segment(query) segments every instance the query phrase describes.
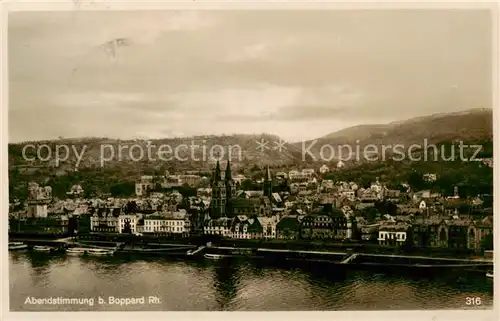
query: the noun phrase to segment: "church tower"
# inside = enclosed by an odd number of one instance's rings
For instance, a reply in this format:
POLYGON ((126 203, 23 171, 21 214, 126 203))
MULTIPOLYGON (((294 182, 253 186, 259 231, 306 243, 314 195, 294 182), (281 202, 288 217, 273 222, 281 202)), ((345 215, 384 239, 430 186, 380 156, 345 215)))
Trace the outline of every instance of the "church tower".
POLYGON ((225 212, 227 216, 232 214, 231 205, 231 199, 235 197, 236 193, 236 190, 235 183, 232 179, 231 167, 230 166, 230 161, 228 160, 225 172, 225 176, 224 178, 225 182, 226 196, 226 208, 225 212))
POLYGON ((227 166, 225 172, 225 185, 227 198, 229 199, 235 196, 236 192, 235 186, 235 182, 232 179, 232 175, 230 166, 230 162, 228 159, 227 166))
POLYGON ((213 173, 212 178, 212 197, 210 207, 210 218, 217 218, 225 216, 226 202, 226 188, 224 182, 221 178, 221 171, 219 162, 217 159, 216 167, 213 173))
POLYGON ((266 171, 263 186, 263 192, 265 197, 271 198, 272 190, 272 178, 269 166, 269 164, 266 169, 266 171))

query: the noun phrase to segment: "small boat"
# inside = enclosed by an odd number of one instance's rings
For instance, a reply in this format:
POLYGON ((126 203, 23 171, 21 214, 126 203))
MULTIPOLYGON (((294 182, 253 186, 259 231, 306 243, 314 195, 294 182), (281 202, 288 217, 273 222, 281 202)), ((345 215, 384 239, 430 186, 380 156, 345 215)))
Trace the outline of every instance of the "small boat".
POLYGON ((102 249, 97 248, 93 249, 87 249, 87 254, 93 256, 105 256, 112 255, 114 254, 114 250, 108 249, 102 249))
POLYGON ((23 250, 28 248, 29 247, 25 244, 21 242, 9 242, 8 245, 8 249, 9 251, 18 250, 23 250))
POLYGON ((211 254, 207 254, 209 253, 205 254, 204 253, 204 257, 208 259, 214 260, 218 260, 223 258, 224 256, 225 255, 211 254))
POLYGON ((41 252, 50 252, 55 251, 55 248, 48 246, 34 246, 33 249, 34 251, 41 252))
POLYGON ((85 254, 88 249, 82 248, 70 248, 66 249, 66 254, 74 256, 80 256, 85 254))
POLYGON ((486 276, 490 278, 494 278, 494 276, 493 271, 489 271, 491 272, 487 272, 486 275, 486 276))
POLYGON ((110 249, 90 248, 69 248, 65 250, 68 255, 79 256, 87 255, 92 256, 103 256, 112 255, 114 254, 114 250, 110 249))

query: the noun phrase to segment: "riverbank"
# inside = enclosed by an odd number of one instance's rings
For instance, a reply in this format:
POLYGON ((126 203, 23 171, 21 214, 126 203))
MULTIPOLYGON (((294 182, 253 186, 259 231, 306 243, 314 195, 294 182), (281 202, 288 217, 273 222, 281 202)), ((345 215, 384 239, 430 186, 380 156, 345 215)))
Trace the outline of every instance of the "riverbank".
POLYGON ((12 241, 23 241, 31 247, 35 245, 46 245, 62 247, 74 247, 112 249, 116 255, 175 257, 181 259, 217 259, 238 258, 263 260, 270 262, 283 262, 287 264, 293 262, 318 263, 331 264, 353 268, 360 267, 428 268, 471 269, 483 272, 493 269, 493 261, 480 257, 465 256, 461 257, 442 251, 430 251, 431 255, 427 255, 428 251, 399 251, 395 249, 363 244, 328 244, 317 242, 287 242, 276 240, 265 241, 259 240, 219 240, 218 242, 201 245, 190 244, 186 241, 170 240, 166 243, 154 239, 122 237, 118 234, 112 242, 108 234, 104 240, 93 234, 91 239, 84 237, 52 240, 34 239, 12 239, 12 241))
MULTIPOLYGON (((415 248, 383 246, 375 243, 361 242, 353 242, 347 243, 323 241, 297 240, 259 239, 236 239, 222 238, 210 235, 201 235, 186 237, 174 237, 146 235, 142 236, 119 234, 110 234, 92 233, 77 236, 77 241, 102 246, 112 246, 117 243, 125 243, 137 247, 147 247, 152 244, 165 244, 183 246, 202 246, 210 243, 216 246, 230 247, 284 249, 300 251, 330 251, 334 252, 339 251, 350 253, 355 253, 411 255, 434 257, 441 257, 469 259, 483 255, 467 249, 431 248, 415 248)), ((66 236, 54 235, 52 237, 48 235, 9 233, 9 239, 13 241, 20 241, 32 243, 37 241, 44 242, 56 241, 62 239, 73 239, 66 236)))

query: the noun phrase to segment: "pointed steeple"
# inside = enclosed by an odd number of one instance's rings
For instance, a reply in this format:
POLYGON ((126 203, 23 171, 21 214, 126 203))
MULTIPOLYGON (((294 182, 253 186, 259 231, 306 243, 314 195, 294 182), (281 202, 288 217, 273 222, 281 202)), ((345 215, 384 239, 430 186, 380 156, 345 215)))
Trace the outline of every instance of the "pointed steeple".
POLYGON ((213 181, 216 182, 220 181, 221 179, 221 171, 220 167, 219 160, 217 160, 216 165, 216 167, 213 174, 213 181))
POLYGON ((231 170, 230 166, 230 162, 228 159, 227 164, 227 166, 225 172, 225 180, 228 181, 232 180, 231 170))
POLYGON ((268 165, 266 169, 265 180, 264 178, 263 189, 264 195, 270 198, 272 193, 272 179, 270 170, 269 165, 268 165))

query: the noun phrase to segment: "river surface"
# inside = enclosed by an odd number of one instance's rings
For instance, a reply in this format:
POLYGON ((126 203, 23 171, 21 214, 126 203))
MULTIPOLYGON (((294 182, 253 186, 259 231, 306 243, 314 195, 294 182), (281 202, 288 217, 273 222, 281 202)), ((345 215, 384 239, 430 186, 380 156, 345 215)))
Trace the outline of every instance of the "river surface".
POLYGON ((394 271, 354 270, 331 265, 281 266, 265 264, 246 260, 230 261, 213 261, 207 260, 189 261, 155 258, 85 258, 25 252, 9 252, 10 311, 119 311, 128 310, 173 311, 217 311, 232 310, 255 311, 328 310, 370 310, 463 309, 467 308, 491 309, 493 305, 493 281, 482 274, 455 272, 444 272, 424 273, 417 270, 394 271), (39 299, 56 297, 79 299, 90 298, 95 301, 90 305, 91 300, 64 304, 37 304, 26 299, 32 297, 39 299), (144 303, 121 305, 109 302, 109 297, 122 298, 144 298, 144 303), (468 298, 480 298, 475 303, 467 302, 468 298), (105 301, 98 304, 99 297, 105 301))

